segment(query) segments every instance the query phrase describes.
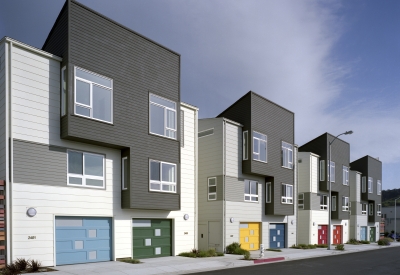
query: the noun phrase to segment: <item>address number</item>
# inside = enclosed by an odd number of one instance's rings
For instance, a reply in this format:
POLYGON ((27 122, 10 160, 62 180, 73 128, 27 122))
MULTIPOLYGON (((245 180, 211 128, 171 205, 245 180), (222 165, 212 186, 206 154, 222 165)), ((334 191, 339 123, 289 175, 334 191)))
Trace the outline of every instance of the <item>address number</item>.
POLYGON ((28 239, 36 239, 36 236, 28 236, 28 239))

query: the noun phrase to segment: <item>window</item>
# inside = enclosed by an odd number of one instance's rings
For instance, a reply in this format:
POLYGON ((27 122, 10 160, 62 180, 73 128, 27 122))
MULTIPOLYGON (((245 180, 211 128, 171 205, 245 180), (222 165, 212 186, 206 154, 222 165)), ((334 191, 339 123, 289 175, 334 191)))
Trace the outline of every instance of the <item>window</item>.
POLYGON ((381 216, 381 204, 378 204, 377 207, 377 216, 381 216))
POLYGON ((319 168, 320 172, 320 181, 324 181, 325 179, 325 162, 324 160, 320 160, 320 168, 319 166, 320 170, 319 168))
POLYGON ((83 186, 97 188, 104 188, 104 156, 102 155, 95 154, 76 151, 68 150, 67 156, 68 158, 68 185, 79 186, 83 186))
POLYGON ((300 193, 298 196, 298 208, 300 209, 304 209, 304 193, 300 193))
POLYGON ((321 195, 320 198, 320 210, 327 210, 328 208, 328 199, 327 195, 321 195))
POLYGON ((176 192, 176 164, 158 161, 154 160, 150 160, 150 190, 154 191, 169 192, 176 192))
POLYGON ((61 73, 62 80, 61 81, 61 116, 67 115, 66 114, 66 104, 67 100, 66 93, 67 86, 66 75, 66 67, 63 67, 61 73))
POLYGON ((373 179, 372 177, 368 177, 368 193, 373 193, 373 179))
POLYGON ((253 159, 256 160, 264 162, 267 162, 267 139, 266 135, 261 134, 254 131, 253 132, 253 159))
POLYGON ((363 202, 362 207, 361 214, 364 215, 368 214, 367 213, 367 204, 364 204, 363 202))
POLYGON ((342 211, 349 211, 349 197, 342 197, 342 211))
POLYGON ((170 138, 176 139, 176 103, 172 101, 163 98, 152 94, 149 95, 150 101, 150 133, 163 136, 170 138))
POLYGON ((129 168, 128 159, 127 157, 123 157, 122 160, 122 190, 126 190, 128 189, 129 177, 129 168))
POLYGON ((271 203, 271 182, 267 182, 266 185, 266 203, 271 203))
POLYGON ((248 131, 244 131, 243 134, 243 160, 247 160, 248 158, 248 131))
POLYGON ((373 205, 371 202, 369 205, 369 216, 373 216, 374 214, 373 205))
POLYGON ((259 184, 255 181, 247 180, 244 181, 245 188, 244 200, 247 201, 254 202, 258 202, 258 188, 257 184, 259 184))
POLYGON ((181 126, 180 132, 181 130, 181 138, 180 143, 181 141, 181 147, 184 147, 184 111, 181 110, 180 115, 181 123, 180 128, 181 126))
POLYGON ((377 195, 381 195, 382 188, 382 184, 380 180, 377 180, 377 195))
POLYGON ((336 211, 336 196, 332 196, 332 201, 331 206, 332 210, 330 211, 336 211))
POLYGON ((366 176, 362 177, 362 193, 365 193, 366 191, 366 177, 364 177, 366 176))
POLYGON ((112 123, 112 92, 113 94, 112 80, 85 70, 75 67, 75 115, 83 116, 98 120, 112 123))
POLYGON ((343 166, 343 185, 349 185, 349 168, 345 166, 343 166))
POLYGON ((282 166, 288 168, 292 169, 293 167, 293 145, 290 144, 285 142, 282 142, 282 166))
POLYGON ((329 168, 328 166, 328 172, 330 169, 330 173, 328 173, 328 180, 329 182, 331 176, 331 182, 335 182, 335 162, 331 161, 330 163, 330 167, 328 164, 329 168))
POLYGON ((198 133, 198 138, 207 137, 205 136, 213 135, 214 133, 214 128, 210 128, 212 129, 209 129, 202 131, 198 133))
POLYGON ((282 184, 282 201, 280 202, 287 204, 292 204, 293 202, 293 185, 287 184, 282 184))
POLYGON ((217 185, 217 181, 216 177, 211 177, 213 178, 208 178, 208 200, 216 200, 217 188, 216 183, 217 185))

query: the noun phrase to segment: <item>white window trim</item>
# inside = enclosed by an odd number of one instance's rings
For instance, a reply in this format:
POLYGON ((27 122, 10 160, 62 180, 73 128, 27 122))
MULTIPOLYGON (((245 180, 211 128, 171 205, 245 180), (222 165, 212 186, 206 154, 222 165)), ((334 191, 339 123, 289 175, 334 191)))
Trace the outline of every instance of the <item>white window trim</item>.
POLYGON ((349 183, 349 169, 348 167, 343 165, 343 185, 347 185, 348 187, 349 183))
POLYGON ((299 193, 298 196, 298 209, 304 209, 304 193, 299 193), (302 201, 302 203, 299 202, 302 201))
POLYGON ((294 156, 293 151, 293 145, 287 142, 283 141, 282 141, 281 145, 282 149, 282 167, 290 169, 293 169, 293 160, 294 156), (285 166, 285 163, 283 163, 283 156, 285 155, 285 153, 288 160, 288 166, 285 166), (292 153, 292 158, 293 159, 289 160, 289 151, 293 152, 292 153), (289 148, 284 147, 284 144, 286 144, 292 147, 291 149, 289 148))
POLYGON ((281 203, 284 204, 293 204, 293 200, 294 186, 290 184, 288 184, 282 183, 282 186, 285 186, 285 190, 286 194, 288 193, 288 189, 290 186, 292 190, 291 194, 292 192, 292 197, 285 196, 284 197, 282 193, 281 196, 281 203))
POLYGON ((367 207, 368 209, 367 204, 363 203, 361 209, 361 215, 367 215, 367 207), (363 210, 363 209, 365 205, 365 210, 363 210))
POLYGON ((267 182, 266 185, 266 203, 271 203, 272 194, 271 193, 272 189, 271 186, 271 182, 267 182))
POLYGON ((368 177, 368 193, 373 193, 373 179, 372 177, 368 177))
POLYGON ((381 180, 377 180, 377 195, 381 195, 382 187, 382 185, 381 180))
POLYGON ((362 193, 366 193, 366 177, 364 177, 366 176, 362 177, 362 193))
POLYGON ((337 207, 336 206, 336 196, 332 196, 331 209, 332 207, 331 211, 336 211, 337 207))
MULTIPOLYGON (((257 203, 259 202, 258 189, 258 182, 253 180, 245 180, 244 182, 246 185, 246 182, 251 183, 251 182, 255 182, 256 183, 257 193, 258 194, 250 194, 244 193, 244 201, 246 202, 257 203), (257 201, 252 201, 251 198, 254 198, 252 197, 257 198, 257 201), (246 196, 249 196, 250 197, 250 200, 248 200, 247 201, 246 196)), ((249 189, 251 193, 251 184, 249 189)))
POLYGON ((112 79, 98 74, 75 66, 74 69, 74 115, 99 121, 104 122, 109 124, 113 124, 113 81, 112 79), (100 87, 107 89, 111 91, 111 122, 99 119, 93 117, 93 86, 94 84, 100 87), (77 103, 76 100, 76 82, 77 80, 91 84, 90 85, 90 106, 81 103, 77 103), (76 69, 79 69, 86 72, 97 76, 111 81, 111 88, 100 84, 95 82, 90 81, 76 76, 76 69), (86 116, 79 114, 77 114, 76 109, 77 105, 90 109, 90 116, 86 116))
POLYGON ((328 196, 326 195, 321 195, 320 202, 320 210, 324 210, 324 211, 328 209, 328 196), (327 204, 321 204, 321 197, 323 202, 325 199, 326 203, 327 204))
POLYGON ((175 163, 171 163, 157 160, 153 159, 149 159, 149 190, 153 192, 175 193, 177 193, 177 166, 175 163), (162 181, 162 165, 163 163, 166 164, 174 165, 175 167, 174 172, 175 170, 175 183, 170 182, 166 182, 162 181), (151 161, 158 162, 160 163, 160 181, 151 180, 151 161), (175 185, 175 191, 168 191, 162 190, 162 186, 163 184, 168 185, 175 185), (160 189, 151 189, 151 183, 160 184, 160 189))
POLYGON ((68 148, 67 153, 67 186, 82 187, 100 189, 104 189, 105 187, 105 156, 101 154, 90 153, 77 150, 69 150, 68 148), (101 156, 103 159, 103 164, 102 162, 103 168, 103 176, 99 176, 85 175, 85 155, 90 155, 101 156), (68 152, 74 152, 83 153, 82 166, 82 175, 79 174, 69 173, 69 162, 68 158, 69 156, 68 152), (100 186, 86 185, 86 179, 102 180, 103 182, 103 186, 100 186), (69 183, 69 179, 70 175, 72 177, 81 178, 82 180, 82 185, 69 183))
POLYGON ((175 126, 177 126, 177 106, 176 102, 170 100, 160 96, 150 93, 149 96, 149 133, 152 133, 150 134, 155 135, 167 138, 174 140, 177 140, 177 129, 168 128, 166 125, 167 125, 167 110, 169 110, 175 112, 175 126), (164 135, 162 135, 155 133, 151 132, 151 111, 150 107, 152 104, 156 106, 163 107, 164 109, 164 135), (173 103, 174 105, 175 103, 175 109, 162 105, 158 103, 152 102, 150 98, 151 95, 162 99, 173 103), (167 136, 166 134, 167 130, 174 131, 175 131, 175 138, 167 136))
MULTIPOLYGON (((268 139, 267 135, 261 133, 256 131, 253 131, 253 133, 257 133, 266 137, 265 144, 266 142, 265 151, 266 155, 266 159, 265 161, 257 159, 254 158, 254 154, 260 156, 260 151, 259 152, 255 152, 254 149, 254 142, 255 138, 260 144, 260 142, 264 142, 264 140, 261 140, 253 135, 252 142, 253 146, 252 159, 255 161, 263 162, 264 163, 268 163, 268 139)), ((257 147, 260 149, 260 145, 257 147)))
POLYGON ((320 168, 319 166, 320 170, 319 168, 320 177, 320 181, 324 181, 325 179, 325 160, 320 160, 320 168))
POLYGON ((128 159, 128 157, 123 157, 122 160, 122 178, 121 176, 122 180, 122 190, 126 190, 128 189, 126 185, 128 183, 125 183, 125 179, 124 175, 125 167, 124 161, 128 159))
POLYGON ((328 183, 329 181, 335 183, 335 170, 336 172, 335 162, 331 161, 330 162, 330 166, 328 163, 328 183), (331 170, 331 169, 333 169, 333 174, 331 170), (332 168, 330 167, 331 165, 332 167, 332 168), (333 179, 333 180, 331 179, 332 177, 333 179))
POLYGON ((67 98, 66 93, 67 93, 66 89, 67 89, 66 85, 67 83, 65 77, 64 79, 64 75, 66 72, 66 66, 64 66, 61 71, 61 116, 65 116, 66 115, 66 111, 67 107, 66 108, 67 98), (64 81, 65 83, 65 88, 64 85, 64 81))
POLYGON ((210 186, 214 186, 217 187, 217 178, 215 177, 211 177, 207 179, 208 183, 208 199, 209 201, 214 200, 218 199, 217 198, 217 192, 213 192, 211 193, 209 192, 209 188, 210 186), (210 179, 215 179, 215 183, 214 185, 210 185, 210 179), (215 195, 215 198, 214 199, 210 199, 210 195, 215 195))
POLYGON ((184 148, 184 142, 185 138, 184 137, 185 131, 185 127, 184 116, 185 118, 184 112, 182 109, 180 112, 181 129, 180 128, 181 133, 181 137, 180 144, 181 142, 181 147, 184 148))
POLYGON ((381 204, 378 204, 377 207, 377 216, 381 216, 381 204))
POLYGON ((370 202, 368 207, 369 211, 369 216, 373 216, 374 213, 373 208, 373 204, 371 203, 370 202))
POLYGON ((243 160, 248 160, 248 146, 249 148, 248 143, 249 142, 248 135, 248 131, 244 131, 243 134, 243 150, 242 152, 243 156, 243 160), (246 140, 247 140, 247 144, 245 144, 245 140, 246 140), (245 139, 245 137, 246 135, 247 139, 245 139))
POLYGON ((343 195, 342 200, 342 211, 344 211, 348 212, 349 210, 350 204, 349 197, 344 197, 343 195), (343 202, 343 198, 345 202, 344 204, 343 202), (346 204, 347 201, 347 206, 346 204))

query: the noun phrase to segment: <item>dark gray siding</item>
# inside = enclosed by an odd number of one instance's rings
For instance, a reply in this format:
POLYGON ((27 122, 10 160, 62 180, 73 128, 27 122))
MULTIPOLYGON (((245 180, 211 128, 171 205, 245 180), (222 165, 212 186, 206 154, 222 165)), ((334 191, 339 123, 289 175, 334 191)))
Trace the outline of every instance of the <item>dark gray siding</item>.
POLYGON ((61 147, 51 146, 17 140, 14 140, 13 144, 14 160, 13 158, 14 174, 14 182, 32 184, 60 186, 67 187, 67 162, 66 149, 61 147))

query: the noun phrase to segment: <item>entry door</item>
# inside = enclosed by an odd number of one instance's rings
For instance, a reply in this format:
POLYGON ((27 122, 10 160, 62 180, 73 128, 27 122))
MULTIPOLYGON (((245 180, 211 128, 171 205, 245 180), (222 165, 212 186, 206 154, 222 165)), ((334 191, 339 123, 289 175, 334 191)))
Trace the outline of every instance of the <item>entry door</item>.
POLYGON ((360 229, 360 240, 366 241, 367 239, 367 227, 365 226, 361 226, 360 229))
POLYGON ((375 242, 376 240, 375 241, 376 233, 376 228, 374 227, 370 227, 370 242, 375 242))
POLYGON ((327 227, 329 226, 325 225, 319 225, 318 228, 318 244, 327 244, 327 227))
POLYGON ((285 224, 270 224, 270 248, 285 248, 285 224))
POLYGON ((260 238, 260 233, 259 235, 260 229, 260 223, 240 223, 240 240, 241 248, 248 250, 259 250, 260 238))
POLYGON ((333 228, 333 244, 341 244, 342 242, 342 226, 340 225, 334 225, 333 228))
POLYGON ((222 252, 221 250, 222 248, 221 243, 222 239, 221 234, 221 222, 213 221, 209 221, 208 226, 208 247, 216 249, 218 251, 222 252))

